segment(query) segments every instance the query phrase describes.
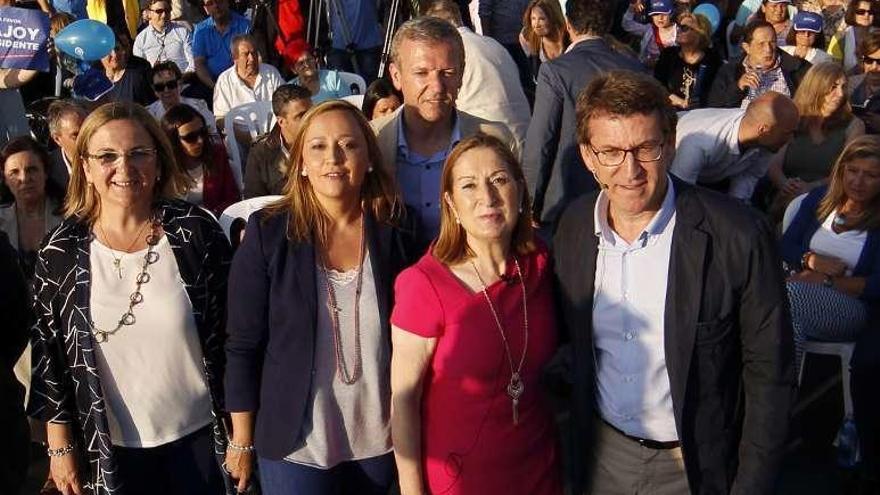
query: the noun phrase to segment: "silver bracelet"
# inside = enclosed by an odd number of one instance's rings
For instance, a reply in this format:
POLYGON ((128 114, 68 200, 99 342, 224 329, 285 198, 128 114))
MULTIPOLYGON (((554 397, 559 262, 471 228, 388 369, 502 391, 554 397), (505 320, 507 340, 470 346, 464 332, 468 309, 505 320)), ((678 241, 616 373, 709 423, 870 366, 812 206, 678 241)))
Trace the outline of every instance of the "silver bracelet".
POLYGON ((61 457, 66 455, 72 452, 75 447, 75 443, 71 443, 63 447, 56 449, 46 448, 48 457, 61 457))
POLYGON ((253 444, 244 446, 236 444, 229 440, 227 447, 229 449, 241 452, 252 452, 256 449, 253 444))

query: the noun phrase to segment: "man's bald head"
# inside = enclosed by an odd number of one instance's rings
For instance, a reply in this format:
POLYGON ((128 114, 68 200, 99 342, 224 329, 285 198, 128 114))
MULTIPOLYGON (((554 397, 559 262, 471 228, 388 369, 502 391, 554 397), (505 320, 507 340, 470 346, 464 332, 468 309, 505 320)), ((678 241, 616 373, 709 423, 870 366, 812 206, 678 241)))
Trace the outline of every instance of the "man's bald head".
POLYGON ((777 151, 790 141, 797 128, 799 120, 799 112, 793 101, 785 95, 770 91, 753 100, 747 108, 743 121, 742 126, 747 128, 747 133, 753 135, 758 145, 773 152, 777 151))

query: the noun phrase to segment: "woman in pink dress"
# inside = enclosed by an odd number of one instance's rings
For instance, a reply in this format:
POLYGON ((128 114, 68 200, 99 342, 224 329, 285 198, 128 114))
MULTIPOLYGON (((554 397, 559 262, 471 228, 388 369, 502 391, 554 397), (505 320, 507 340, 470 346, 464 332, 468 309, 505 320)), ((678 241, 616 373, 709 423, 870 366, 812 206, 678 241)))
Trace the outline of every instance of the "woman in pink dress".
POLYGON ((423 259, 400 274, 395 283, 395 306, 392 316, 392 434, 402 495, 443 494, 519 494, 540 495, 561 493, 556 431, 551 409, 540 384, 540 373, 558 345, 547 250, 534 239, 529 201, 522 169, 508 148, 497 139, 481 134, 461 141, 448 156, 441 178, 441 227, 439 236, 423 259))

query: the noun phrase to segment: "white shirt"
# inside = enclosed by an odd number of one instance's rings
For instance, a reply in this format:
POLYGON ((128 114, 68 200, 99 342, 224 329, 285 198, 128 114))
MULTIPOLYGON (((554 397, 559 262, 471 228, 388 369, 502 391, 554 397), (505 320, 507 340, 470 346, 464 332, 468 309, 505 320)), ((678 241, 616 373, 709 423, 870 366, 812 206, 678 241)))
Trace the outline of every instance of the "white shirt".
MULTIPOLYGON (((817 48, 811 47, 807 52, 805 60, 813 65, 826 62, 834 62, 833 57, 825 51, 817 48)), ((790 45, 785 46, 780 46, 781 49, 790 55, 795 56, 796 46, 790 45)))
MULTIPOLYGON (((96 344, 95 354, 102 383, 111 441, 116 446, 147 448, 166 444, 208 425, 212 420, 211 403, 203 365, 203 356, 192 308, 167 237, 163 236, 155 248, 159 260, 148 268, 150 281, 142 285, 143 303, 134 307, 135 324, 123 327, 104 342, 96 344)), ((128 307, 130 294, 135 290, 135 278, 141 271, 146 250, 130 253, 114 251, 94 239, 90 251, 91 279, 90 303, 92 320, 99 329, 112 330, 128 307), (114 257, 121 258, 122 279, 114 266, 114 257)))
POLYGON ((133 46, 132 53, 136 56, 146 59, 151 66, 159 62, 169 60, 173 61, 183 73, 194 72, 195 68, 192 51, 192 34, 184 25, 174 22, 166 23, 164 34, 158 31, 149 24, 137 34, 133 46))
POLYGON ((837 233, 832 228, 834 219, 838 215, 835 209, 824 221, 814 234, 810 241, 810 250, 821 255, 834 257, 844 262, 847 267, 847 276, 851 276, 854 268, 857 264, 867 241, 867 231, 862 230, 858 231, 853 230, 837 233))
POLYGON ((665 359, 664 336, 664 318, 673 233, 676 219, 674 187, 670 178, 665 196, 660 209, 639 237, 631 245, 620 237, 608 225, 609 200, 605 192, 601 192, 594 208, 595 233, 599 238, 599 248, 595 278, 593 321, 593 339, 599 412, 606 421, 627 434, 658 441, 675 441, 679 437, 675 426, 670 384, 665 359))
POLYGON ((220 74, 215 85, 213 97, 213 108, 216 118, 222 118, 233 108, 240 105, 257 101, 271 102, 272 96, 275 90, 285 82, 276 68, 267 64, 260 64, 259 71, 253 88, 248 87, 238 75, 234 65, 220 74))
MULTIPOLYGON (((217 134, 215 115, 213 115, 204 101, 196 98, 180 97, 180 103, 185 104, 196 110, 202 115, 211 134, 217 134)), ((145 108, 155 117, 157 121, 161 121, 166 112, 161 100, 157 100, 145 108)))
POLYGON ((729 195, 745 201, 750 198, 759 179, 766 174, 772 154, 761 148, 751 148, 744 153, 740 150, 738 136, 741 123, 745 114, 745 109, 704 108, 680 113, 676 130, 676 154, 670 170, 672 174, 692 184, 697 182, 714 183, 730 178, 729 195))
POLYGON ((519 80, 519 74, 516 64, 505 48, 494 39, 478 35, 464 26, 457 29, 461 35, 465 50, 465 66, 461 85, 456 102, 456 109, 490 121, 500 122, 508 126, 522 148, 528 128, 531 111, 519 80))

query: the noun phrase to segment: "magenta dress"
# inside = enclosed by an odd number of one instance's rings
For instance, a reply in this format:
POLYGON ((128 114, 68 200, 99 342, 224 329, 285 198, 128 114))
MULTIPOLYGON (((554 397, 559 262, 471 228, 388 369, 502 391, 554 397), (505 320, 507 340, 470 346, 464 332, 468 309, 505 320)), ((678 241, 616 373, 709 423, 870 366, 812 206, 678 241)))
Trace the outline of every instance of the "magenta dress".
MULTIPOLYGON (((437 338, 437 346, 424 382, 422 402, 422 466, 430 494, 461 495, 507 494, 556 495, 562 493, 556 429, 551 410, 540 384, 541 370, 556 350, 557 336, 547 251, 541 248, 529 255, 517 257, 523 271, 527 294, 529 334, 527 352, 522 372, 525 388, 519 404, 519 424, 513 425, 512 402, 506 391, 511 375, 511 370, 495 320, 482 291, 472 292, 428 252, 419 262, 401 273, 395 283, 396 304, 391 319, 393 325, 419 336, 437 338)), ((488 293, 502 322, 516 367, 524 346, 522 290, 512 258, 507 264, 506 280, 500 280, 488 287, 488 293)))

